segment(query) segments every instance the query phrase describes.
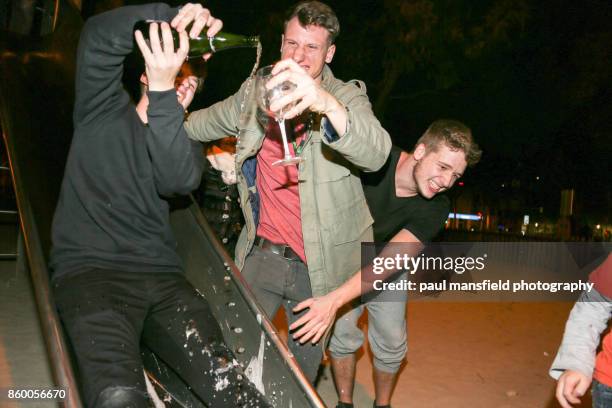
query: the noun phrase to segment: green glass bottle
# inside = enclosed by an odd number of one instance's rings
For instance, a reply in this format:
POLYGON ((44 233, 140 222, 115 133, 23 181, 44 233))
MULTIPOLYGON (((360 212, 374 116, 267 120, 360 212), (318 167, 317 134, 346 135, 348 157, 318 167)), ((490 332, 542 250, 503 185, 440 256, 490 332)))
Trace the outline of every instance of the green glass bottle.
MULTIPOLYGON (((237 48, 257 48, 259 44, 259 36, 247 36, 224 32, 219 32, 213 37, 202 36, 195 38, 189 38, 189 48, 188 57, 193 58, 200 57, 205 54, 209 53, 213 53, 225 50, 237 48)), ((155 22, 160 23, 159 21, 149 20, 144 20, 136 22, 133 30, 140 30, 148 44, 149 41, 149 24, 155 22)), ((172 33, 175 49, 178 49, 180 42, 178 33, 172 28, 172 33)), ((205 36, 205 27, 202 32, 205 36)), ((189 26, 186 31, 189 32, 189 26)), ((160 30, 160 39, 162 38, 160 30)))

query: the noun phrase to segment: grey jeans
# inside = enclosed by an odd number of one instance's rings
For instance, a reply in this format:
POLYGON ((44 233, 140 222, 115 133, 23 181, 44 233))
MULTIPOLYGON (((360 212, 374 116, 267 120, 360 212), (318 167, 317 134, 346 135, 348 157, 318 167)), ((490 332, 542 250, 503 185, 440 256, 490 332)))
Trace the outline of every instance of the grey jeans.
MULTIPOLYGON (((308 310, 296 314, 291 310, 300 302, 313 296, 307 266, 300 261, 289 260, 281 256, 255 246, 252 251, 247 257, 243 268, 241 272, 258 302, 270 319, 273 319, 281 305, 283 306, 290 325, 308 310)), ((293 340, 289 332, 288 349, 292 352, 305 375, 313 384, 324 353, 320 344, 313 345, 309 342, 302 344, 293 340)))
MULTIPOLYGON (((382 299, 388 300, 371 300, 364 303, 358 302, 341 309, 338 314, 333 330, 329 345, 329 352, 332 357, 337 359, 349 356, 357 351, 362 345, 364 341, 364 332, 356 325, 365 308, 368 310, 368 340, 373 356, 373 363, 378 370, 391 373, 397 372, 405 358, 407 349, 406 310, 407 290, 382 299)), ((405 279, 405 273, 399 275, 396 279, 405 279)))

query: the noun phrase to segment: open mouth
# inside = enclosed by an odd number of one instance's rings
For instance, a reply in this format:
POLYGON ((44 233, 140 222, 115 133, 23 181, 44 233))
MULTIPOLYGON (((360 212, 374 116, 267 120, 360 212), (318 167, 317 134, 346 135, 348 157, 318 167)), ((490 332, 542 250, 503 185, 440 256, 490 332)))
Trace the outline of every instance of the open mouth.
POLYGON ((443 190, 443 188, 439 186, 434 182, 431 180, 429 180, 428 185, 429 183, 429 188, 433 193, 437 193, 443 190))

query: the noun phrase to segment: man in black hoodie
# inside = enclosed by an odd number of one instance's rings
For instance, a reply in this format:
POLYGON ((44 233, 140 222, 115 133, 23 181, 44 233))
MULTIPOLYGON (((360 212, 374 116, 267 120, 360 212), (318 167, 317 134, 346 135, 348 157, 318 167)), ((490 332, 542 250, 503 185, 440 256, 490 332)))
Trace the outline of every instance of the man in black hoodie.
POLYGON ((120 8, 91 18, 83 27, 77 55, 76 99, 73 116, 75 130, 52 228, 53 245, 51 255, 52 282, 58 309, 76 354, 85 404, 90 407, 146 407, 148 402, 139 345, 142 341, 175 370, 207 405, 214 407, 236 407, 269 406, 242 374, 233 355, 224 342, 221 331, 206 302, 186 280, 170 226, 168 203, 161 197, 187 193, 197 187, 201 177, 203 157, 200 145, 188 139, 183 128, 184 111, 193 98, 196 82, 195 77, 188 77, 175 86, 176 77, 188 53, 188 36, 196 36, 207 26, 207 35, 214 35, 223 25, 199 4, 188 4, 177 10, 161 3, 120 8), (134 34, 144 59, 146 72, 141 78, 145 91, 135 107, 121 83, 125 57, 132 51, 134 43, 133 27, 138 20, 165 20, 172 23, 151 24, 148 45, 139 31, 134 34), (174 51, 170 25, 180 34, 180 47, 174 51), (185 27, 193 22, 188 34, 185 27))

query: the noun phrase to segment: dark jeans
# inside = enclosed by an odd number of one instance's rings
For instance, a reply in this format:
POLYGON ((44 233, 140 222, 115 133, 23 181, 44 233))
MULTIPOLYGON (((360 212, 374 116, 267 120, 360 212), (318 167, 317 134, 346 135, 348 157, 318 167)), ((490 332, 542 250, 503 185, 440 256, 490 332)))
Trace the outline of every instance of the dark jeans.
MULTIPOLYGON (((255 246, 246 259, 241 273, 248 284, 256 299, 270 319, 273 319, 281 305, 283 306, 290 325, 309 310, 308 309, 296 314, 292 310, 298 303, 312 297, 312 292, 307 268, 305 264, 300 261, 286 259, 278 255, 255 246)), ((310 382, 314 384, 323 355, 323 350, 321 344, 312 345, 309 341, 303 345, 293 340, 289 332, 288 347, 295 357, 298 364, 310 382)))
POLYGON ((593 408, 607 408, 612 407, 612 387, 606 385, 601 383, 596 380, 593 380, 592 389, 592 404, 593 408))
POLYGON ((96 269, 89 269, 81 273, 57 279, 53 285, 56 303, 74 349, 79 367, 84 401, 88 407, 146 407, 148 402, 139 345, 141 340, 177 373, 209 407, 241 407, 270 406, 246 378, 225 343, 219 325, 211 313, 208 303, 186 280, 183 275, 174 273, 141 273, 96 269))

